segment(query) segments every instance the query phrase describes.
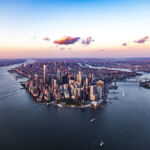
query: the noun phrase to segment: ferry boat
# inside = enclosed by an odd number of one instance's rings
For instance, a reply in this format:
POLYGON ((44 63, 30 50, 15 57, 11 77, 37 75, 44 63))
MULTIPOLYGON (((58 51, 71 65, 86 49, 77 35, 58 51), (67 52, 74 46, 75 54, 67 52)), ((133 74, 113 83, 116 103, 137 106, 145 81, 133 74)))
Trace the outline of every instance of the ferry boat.
POLYGON ((94 118, 89 121, 92 122, 93 122, 97 119, 95 118, 94 118))
POLYGON ((102 139, 100 142, 100 145, 98 146, 102 147, 104 145, 104 141, 102 139))

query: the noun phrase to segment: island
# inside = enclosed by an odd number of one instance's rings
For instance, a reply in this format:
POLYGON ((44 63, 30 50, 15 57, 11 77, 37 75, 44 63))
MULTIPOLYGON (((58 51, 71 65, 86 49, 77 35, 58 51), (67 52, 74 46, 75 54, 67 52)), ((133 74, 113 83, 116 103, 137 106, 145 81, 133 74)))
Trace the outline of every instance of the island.
POLYGON ((61 107, 73 107, 77 108, 98 107, 103 107, 106 102, 108 91, 110 89, 117 89, 116 81, 121 80, 139 75, 141 75, 133 71, 128 71, 116 70, 104 68, 100 68, 98 69, 85 64, 89 64, 94 61, 97 62, 94 58, 92 61, 88 59, 38 59, 37 61, 31 64, 24 64, 11 70, 11 73, 16 73, 22 76, 27 78, 26 82, 21 83, 25 89, 29 92, 35 101, 39 103, 48 105, 52 104, 61 107))

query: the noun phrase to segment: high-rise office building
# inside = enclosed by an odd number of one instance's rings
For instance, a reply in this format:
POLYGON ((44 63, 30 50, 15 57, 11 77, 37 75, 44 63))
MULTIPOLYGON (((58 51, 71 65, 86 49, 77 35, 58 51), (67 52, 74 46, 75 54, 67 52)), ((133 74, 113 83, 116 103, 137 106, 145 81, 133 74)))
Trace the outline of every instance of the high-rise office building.
POLYGON ((104 82, 101 80, 100 80, 96 82, 96 86, 99 87, 99 86, 102 87, 102 96, 104 96, 104 82))
POLYGON ((97 87, 98 99, 101 99, 103 95, 102 91, 103 93, 103 91, 101 86, 99 86, 97 87))
POLYGON ((57 77, 60 81, 61 79, 61 72, 58 68, 57 73, 57 77))
POLYGON ((82 75, 81 71, 79 71, 77 77, 78 82, 81 84, 82 82, 82 75))
POLYGON ((96 100, 96 87, 97 86, 93 85, 91 86, 90 87, 90 100, 92 101, 96 100))
POLYGON ((44 76, 43 77, 44 81, 44 85, 45 87, 46 75, 46 65, 43 65, 43 67, 44 73, 43 71, 44 76))

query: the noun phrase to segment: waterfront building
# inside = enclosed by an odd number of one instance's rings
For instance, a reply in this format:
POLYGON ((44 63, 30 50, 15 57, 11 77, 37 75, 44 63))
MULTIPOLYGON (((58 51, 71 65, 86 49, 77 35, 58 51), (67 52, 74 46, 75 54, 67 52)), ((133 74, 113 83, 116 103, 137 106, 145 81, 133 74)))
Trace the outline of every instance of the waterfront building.
POLYGON ((46 88, 45 91, 44 95, 45 93, 44 98, 47 102, 48 101, 52 100, 50 98, 50 92, 48 88, 46 88))
POLYGON ((104 96, 104 82, 101 80, 97 81, 96 84, 97 88, 100 87, 102 87, 102 96, 104 96))
POLYGON ((75 95, 75 99, 78 100, 79 99, 78 92, 78 88, 75 88, 74 91, 75 95))
POLYGON ((98 99, 101 99, 103 95, 103 92, 101 91, 103 91, 101 86, 99 86, 97 87, 98 99))
POLYGON ((91 86, 90 87, 90 100, 92 101, 96 100, 96 87, 97 86, 93 85, 91 86))

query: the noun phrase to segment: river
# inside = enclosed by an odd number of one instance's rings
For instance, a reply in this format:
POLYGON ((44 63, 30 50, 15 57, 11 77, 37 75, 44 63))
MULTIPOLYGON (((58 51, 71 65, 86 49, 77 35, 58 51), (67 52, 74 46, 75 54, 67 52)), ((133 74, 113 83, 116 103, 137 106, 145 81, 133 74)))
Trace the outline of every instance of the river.
MULTIPOLYGON (((49 106, 38 104, 32 100, 31 96, 23 89, 21 89, 21 85, 19 84, 19 80, 15 80, 13 76, 6 71, 18 65, 12 65, 12 66, 0 68, 0 150, 97 150, 101 149, 106 150, 149 150, 150 144, 149 140, 150 138, 150 90, 138 86, 138 83, 134 82, 118 82, 119 89, 117 90, 119 94, 109 94, 108 97, 113 97, 117 96, 119 100, 108 100, 113 104, 108 104, 102 109, 96 109, 89 108, 85 109, 67 108, 63 108, 59 109, 53 105, 49 106), (105 144, 101 147, 98 146, 102 138, 105 144), (93 122, 89 121, 94 118, 93 122)), ((150 74, 144 74, 144 76, 150 77, 150 74)))
MULTIPOLYGON (((112 68, 103 66, 101 67, 94 66, 87 64, 85 65, 88 66, 90 68, 97 69, 101 69, 114 70, 119 71, 132 72, 132 70, 131 69, 123 68, 112 68)), ((79 65, 81 66, 80 62, 79 65)))

